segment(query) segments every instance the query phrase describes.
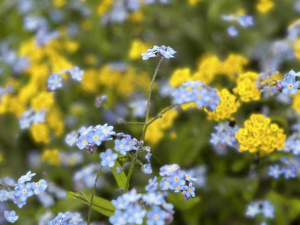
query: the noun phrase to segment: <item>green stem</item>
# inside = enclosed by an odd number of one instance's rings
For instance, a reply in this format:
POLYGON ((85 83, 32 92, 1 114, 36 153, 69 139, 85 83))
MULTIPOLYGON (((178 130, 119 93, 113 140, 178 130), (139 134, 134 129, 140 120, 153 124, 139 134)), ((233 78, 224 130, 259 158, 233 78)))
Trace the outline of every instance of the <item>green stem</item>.
POLYGON ((172 109, 178 106, 179 105, 173 104, 175 105, 172 105, 166 108, 159 113, 151 120, 145 125, 147 125, 146 129, 147 131, 148 126, 149 126, 158 119, 162 118, 163 114, 172 109))
POLYGON ((92 209, 93 200, 96 188, 96 185, 102 169, 102 166, 101 166, 98 171, 97 174, 94 185, 92 192, 92 195, 91 196, 89 208, 88 215, 87 225, 91 225, 90 224, 92 209))
POLYGON ((145 122, 142 133, 140 140, 143 140, 145 136, 147 128, 148 118, 149 120, 150 104, 151 96, 153 88, 154 83, 156 78, 161 64, 164 58, 162 57, 159 62, 155 70, 151 83, 148 93, 147 106, 146 113, 145 122))
POLYGON ((131 165, 129 169, 129 171, 127 177, 125 188, 125 192, 127 192, 129 187, 129 183, 134 169, 137 158, 137 152, 139 151, 136 151, 134 158, 132 160, 131 165))

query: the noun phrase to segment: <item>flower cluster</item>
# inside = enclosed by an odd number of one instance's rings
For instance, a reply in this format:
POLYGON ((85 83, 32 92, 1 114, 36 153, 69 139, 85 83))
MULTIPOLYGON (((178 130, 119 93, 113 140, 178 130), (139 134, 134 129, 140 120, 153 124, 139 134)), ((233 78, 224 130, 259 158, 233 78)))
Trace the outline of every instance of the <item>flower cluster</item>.
POLYGON ((113 224, 143 224, 145 217, 148 224, 165 224, 168 220, 172 219, 172 214, 174 213, 172 204, 166 202, 164 197, 167 193, 163 194, 170 189, 176 193, 181 191, 185 198, 188 200, 195 196, 195 189, 192 182, 197 181, 179 168, 177 164, 172 165, 166 165, 160 168, 160 173, 161 178, 159 183, 157 177, 149 179, 149 183, 144 189, 148 192, 144 194, 138 194, 136 190, 132 189, 130 192, 126 193, 114 200, 112 200, 112 204, 116 207, 115 214, 108 219, 113 224), (189 185, 185 185, 187 181, 189 185))
POLYGON ((47 81, 47 86, 49 91, 54 91, 59 88, 61 88, 63 84, 62 85, 63 77, 57 74, 60 73, 69 73, 72 79, 78 81, 82 81, 82 78, 84 71, 82 70, 78 67, 74 67, 74 69, 69 69, 61 71, 57 73, 54 73, 50 76, 49 77, 47 81))
MULTIPOLYGON (((21 208, 27 203, 27 199, 35 194, 35 195, 39 195, 43 193, 46 189, 47 187, 47 182, 43 179, 42 179, 37 182, 30 182, 33 176, 35 176, 35 173, 31 173, 31 170, 24 175, 19 178, 17 184, 13 179, 9 178, 4 178, 3 180, 4 186, 5 184, 6 189, 2 190, 0 190, 0 200, 1 202, 10 200, 20 208, 21 208), (14 185, 14 190, 10 190, 9 186, 10 187, 13 187, 14 185)), ((15 211, 6 211, 5 216, 8 222, 14 223, 18 218, 15 213, 15 211)))
POLYGON ((190 81, 184 82, 182 86, 178 87, 173 93, 174 103, 179 105, 187 103, 195 103, 198 109, 202 109, 204 107, 208 109, 210 111, 214 111, 217 107, 220 102, 220 96, 218 95, 216 90, 212 88, 197 80, 198 81, 190 81))
POLYGON ((246 102, 252 101, 259 100, 261 94, 259 90, 256 86, 255 83, 258 76, 258 74, 253 72, 245 72, 247 73, 240 74, 238 78, 237 79, 237 86, 234 90, 234 93, 240 96, 241 101, 246 102))
POLYGON ((82 225, 86 224, 86 223, 81 216, 80 213, 74 212, 67 212, 65 213, 59 213, 55 218, 50 221, 49 221, 48 225, 57 225, 61 224, 66 225, 82 225))
POLYGON ((100 146, 102 142, 110 140, 112 140, 112 135, 116 134, 113 130, 113 126, 107 126, 107 124, 103 124, 105 125, 100 125, 94 126, 96 127, 91 126, 83 131, 81 133, 79 137, 76 142, 77 147, 81 150, 89 151, 91 152, 95 152, 96 148, 96 146, 100 146))
POLYGON ((236 137, 240 145, 239 151, 243 152, 244 151, 248 151, 251 153, 258 153, 263 156, 269 154, 275 150, 275 149, 279 149, 284 147, 284 142, 286 137, 283 132, 283 129, 280 129, 277 124, 271 122, 270 118, 267 118, 260 114, 252 114, 249 120, 245 121, 244 124, 245 128, 242 128, 237 132, 236 137))
MULTIPOLYGON (((244 12, 240 12, 242 11, 238 12, 236 13, 238 14, 227 15, 223 15, 222 18, 225 21, 235 22, 241 26, 241 27, 246 28, 254 26, 254 21, 253 16, 249 15, 245 15, 244 12)), ((232 26, 228 27, 227 31, 230 36, 237 36, 239 32, 235 26, 233 24, 232 26)))
POLYGON ((231 115, 237 111, 241 104, 240 103, 237 99, 235 95, 231 94, 228 89, 223 89, 219 92, 218 93, 220 97, 220 103, 217 107, 215 111, 211 112, 208 112, 208 119, 219 121, 225 119, 231 119, 231 115))
POLYGON ((146 53, 142 53, 141 55, 143 60, 147 60, 152 57, 169 58, 173 58, 176 51, 172 50, 174 49, 168 46, 167 48, 165 45, 163 45, 160 47, 155 45, 150 49, 148 49, 146 53))
POLYGON ((220 123, 216 126, 215 127, 216 132, 212 133, 211 136, 210 142, 217 148, 222 148, 222 146, 229 146, 238 149, 238 144, 237 140, 235 136, 239 129, 237 126, 231 127, 229 124, 229 122, 223 122, 225 123, 220 123))
POLYGON ((287 179, 291 178, 295 178, 296 176, 296 168, 293 166, 287 165, 283 167, 281 167, 278 165, 274 165, 269 167, 269 176, 274 178, 277 179, 281 176, 279 175, 285 175, 283 176, 287 179))
POLYGON ((265 218, 270 219, 274 218, 274 207, 269 201, 265 201, 259 200, 261 201, 255 201, 250 203, 247 207, 246 216, 252 218, 256 217, 258 214, 262 214, 265 218))

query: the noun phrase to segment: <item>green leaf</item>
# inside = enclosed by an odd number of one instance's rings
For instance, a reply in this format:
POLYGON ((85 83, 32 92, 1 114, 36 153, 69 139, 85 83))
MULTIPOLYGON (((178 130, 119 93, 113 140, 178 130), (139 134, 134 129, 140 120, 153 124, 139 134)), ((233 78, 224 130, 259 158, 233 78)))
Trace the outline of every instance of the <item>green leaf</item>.
MULTIPOLYGON (((115 208, 110 201, 107 200, 96 196, 94 196, 93 201, 92 208, 97 211, 106 216, 112 216, 114 213, 115 208)), ((78 199, 84 202, 85 204, 90 205, 89 200, 90 200, 90 196, 86 196, 80 193, 70 192, 68 192, 67 195, 68 198, 74 199, 78 199)))
POLYGON ((124 190, 125 190, 126 182, 127 178, 124 172, 122 170, 122 172, 118 174, 116 173, 116 169, 117 167, 121 168, 121 166, 116 160, 115 162, 115 166, 112 168, 111 169, 112 172, 119 187, 120 188, 124 190))
POLYGON ((196 204, 200 202, 200 197, 196 197, 191 199, 192 200, 186 201, 183 195, 176 193, 170 193, 168 196, 168 201, 174 205, 174 206, 182 211, 185 211, 190 209, 196 205, 196 204))

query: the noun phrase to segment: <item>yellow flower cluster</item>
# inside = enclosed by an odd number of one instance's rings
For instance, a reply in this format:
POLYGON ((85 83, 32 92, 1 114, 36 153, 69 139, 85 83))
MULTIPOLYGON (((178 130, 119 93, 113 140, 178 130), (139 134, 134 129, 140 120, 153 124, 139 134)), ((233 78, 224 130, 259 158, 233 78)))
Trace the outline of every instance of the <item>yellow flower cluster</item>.
POLYGON ((129 53, 129 59, 136 60, 140 60, 141 58, 141 54, 146 52, 147 50, 147 49, 151 48, 151 45, 148 43, 146 43, 139 39, 134 39, 131 45, 131 47, 129 53))
POLYGON ((259 1, 256 6, 257 10, 261 13, 264 14, 268 12, 272 9, 273 9, 275 5, 273 1, 271 0, 259 0, 259 1))
POLYGON ((106 13, 111 9, 113 2, 112 0, 104 0, 98 5, 97 12, 99 16, 100 14, 100 16, 106 13))
MULTIPOLYGON (((159 143, 159 141, 163 138, 164 134, 164 131, 172 126, 173 122, 178 115, 177 111, 175 110, 171 110, 163 114, 163 115, 161 119, 158 119, 151 124, 148 128, 145 137, 145 141, 148 142, 149 142, 154 145, 159 143)), ((174 136, 174 132, 172 135, 174 136)))
POLYGON ((197 71, 193 74, 191 74, 190 70, 187 68, 175 70, 171 77, 170 81, 170 85, 174 87, 181 85, 184 82, 190 80, 199 80, 207 85, 213 81, 217 75, 222 75, 228 77, 229 80, 234 81, 237 75, 244 72, 244 66, 248 64, 248 60, 242 56, 237 54, 229 54, 225 61, 220 61, 218 57, 213 55, 206 56, 202 58, 199 62, 197 71))
POLYGON ((260 92, 256 86, 256 80, 258 76, 258 74, 254 72, 247 72, 240 75, 237 80, 237 86, 234 90, 234 93, 240 96, 241 101, 247 102, 252 101, 259 100, 260 98, 261 93, 260 92))
POLYGON ((220 90, 218 93, 220 97, 220 104, 218 105, 216 110, 212 112, 207 111, 208 117, 208 119, 211 120, 219 121, 225 119, 233 119, 231 116, 232 114, 236 112, 240 105, 240 102, 238 102, 236 96, 230 93, 229 90, 225 89, 220 90))
POLYGON ((39 124, 33 124, 30 129, 31 133, 32 136, 35 142, 40 143, 46 144, 49 143, 50 139, 49 138, 49 129, 47 125, 42 123, 37 123, 39 124))
POLYGON ((295 55, 297 59, 300 59, 300 39, 298 39, 294 46, 295 51, 295 55))
POLYGON ((293 96, 292 108, 299 114, 300 114, 300 93, 297 94, 293 96))
POLYGON ((240 145, 239 151, 243 152, 248 151, 251 153, 258 153, 262 156, 268 155, 276 149, 280 149, 284 147, 285 138, 286 138, 285 134, 283 133, 283 129, 280 129, 277 124, 271 122, 270 118, 267 118, 260 114, 253 114, 244 124, 245 128, 242 128, 237 132, 236 137, 240 145))
POLYGON ((55 166, 59 165, 61 160, 60 159, 59 153, 58 149, 46 149, 45 151, 44 149, 41 159, 44 162, 50 163, 48 164, 53 165, 55 166))

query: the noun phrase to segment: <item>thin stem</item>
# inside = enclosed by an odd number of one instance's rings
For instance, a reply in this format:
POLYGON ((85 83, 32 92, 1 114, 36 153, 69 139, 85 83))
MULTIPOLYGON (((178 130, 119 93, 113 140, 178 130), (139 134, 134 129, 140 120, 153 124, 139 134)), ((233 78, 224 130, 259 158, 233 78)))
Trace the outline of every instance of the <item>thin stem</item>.
POLYGON ((164 58, 162 57, 159 62, 155 70, 151 83, 148 93, 147 106, 146 113, 145 122, 142 133, 140 140, 143 140, 144 139, 147 128, 148 118, 149 120, 150 104, 151 96, 153 88, 154 83, 159 70, 161 64, 164 58))
POLYGON ((97 182, 101 172, 102 168, 102 166, 101 166, 98 171, 97 174, 94 185, 92 192, 90 203, 89 207, 88 216, 87 225, 91 225, 90 224, 92 209, 93 200, 95 192, 97 182))
POLYGON ((131 165, 129 169, 129 171, 127 177, 125 188, 125 192, 127 192, 129 187, 129 183, 134 169, 137 158, 137 151, 138 153, 137 149, 134 157, 132 160, 131 165))
POLYGON ((163 114, 172 109, 178 106, 179 105, 173 104, 175 105, 172 105, 166 108, 159 113, 151 120, 146 124, 147 126, 146 130, 147 128, 149 128, 147 127, 158 119, 162 118, 163 114))

